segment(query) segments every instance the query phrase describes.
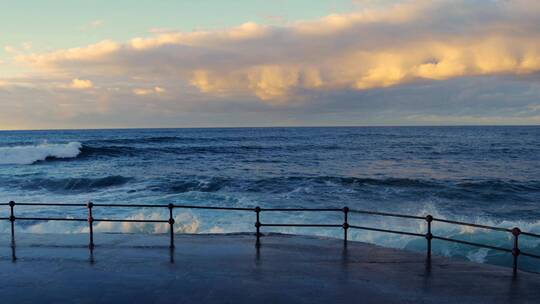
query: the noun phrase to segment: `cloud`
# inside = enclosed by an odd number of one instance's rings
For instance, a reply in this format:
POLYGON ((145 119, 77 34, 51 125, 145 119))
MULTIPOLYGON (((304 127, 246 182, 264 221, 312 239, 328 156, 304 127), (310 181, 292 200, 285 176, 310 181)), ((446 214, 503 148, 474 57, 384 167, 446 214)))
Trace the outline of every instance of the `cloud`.
POLYGON ((88 89, 93 88, 93 84, 92 81, 88 80, 80 79, 76 78, 74 79, 73 79, 69 86, 70 88, 77 89, 88 89))
POLYGON ((410 1, 404 4, 362 10, 356 13, 328 16, 315 21, 304 21, 281 27, 262 26, 251 22, 225 30, 184 32, 167 32, 148 38, 135 38, 124 44, 106 40, 89 46, 58 51, 50 53, 19 56, 17 60, 31 64, 38 69, 49 69, 74 74, 82 70, 88 71, 89 76, 116 74, 123 82, 133 76, 158 78, 161 83, 183 82, 196 87, 201 93, 219 96, 227 95, 238 96, 252 95, 263 101, 279 103, 297 99, 304 90, 339 90, 344 89, 363 90, 386 87, 428 79, 439 80, 466 76, 507 74, 520 76, 540 70, 540 20, 534 16, 540 13, 539 5, 532 1, 479 1, 454 0, 450 1, 410 1))
POLYGON ((18 55, 32 50, 33 46, 32 42, 27 41, 20 44, 21 45, 17 47, 10 45, 8 45, 4 46, 4 51, 9 54, 12 55, 18 55))
POLYGON ((150 88, 137 88, 133 89, 133 93, 136 95, 142 96, 147 95, 164 93, 165 91, 166 90, 162 88, 157 86, 156 87, 150 88))
POLYGON ((12 46, 8 45, 4 47, 4 51, 9 54, 13 54, 18 53, 18 52, 17 48, 16 48, 12 46))
POLYGON ((24 55, 20 55, 15 58, 18 62, 28 63, 39 71, 42 69, 46 71, 55 70, 65 70, 66 72, 70 72, 74 69, 81 68, 85 63, 90 64, 94 62, 107 60, 107 56, 113 55, 117 51, 120 49, 120 44, 110 40, 105 40, 94 44, 83 47, 80 47, 60 50, 50 53, 24 55), (71 68, 68 66, 72 65, 71 68))

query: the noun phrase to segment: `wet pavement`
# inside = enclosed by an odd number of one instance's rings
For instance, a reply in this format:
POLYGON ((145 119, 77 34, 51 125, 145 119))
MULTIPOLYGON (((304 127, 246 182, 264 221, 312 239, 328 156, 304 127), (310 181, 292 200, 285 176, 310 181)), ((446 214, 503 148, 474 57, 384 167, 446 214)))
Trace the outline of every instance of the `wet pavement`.
POLYGON ((261 246, 257 250, 253 235, 245 234, 219 235, 176 235, 176 250, 168 250, 168 235, 112 234, 95 234, 96 248, 91 252, 87 247, 87 235, 18 234, 15 252, 10 248, 9 235, 0 235, 0 303, 7 303, 273 303, 537 303, 540 296, 540 274, 521 272, 514 278, 510 268, 465 262, 434 256, 431 263, 426 263, 424 255, 350 241, 346 248, 341 240, 312 237, 271 234, 263 237, 261 246))

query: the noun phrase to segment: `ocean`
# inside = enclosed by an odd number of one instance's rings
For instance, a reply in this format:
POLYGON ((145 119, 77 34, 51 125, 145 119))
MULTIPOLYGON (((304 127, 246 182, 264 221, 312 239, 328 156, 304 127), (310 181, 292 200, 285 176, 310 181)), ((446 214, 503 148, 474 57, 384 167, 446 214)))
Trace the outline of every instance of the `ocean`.
MULTIPOLYGON (((525 231, 540 233, 540 127, 535 126, 495 127, 376 127, 264 128, 166 129, 16 131, 0 131, 0 202, 69 203, 166 204, 171 203, 207 206, 309 208, 335 207, 432 216, 508 228, 517 226, 525 231)), ((254 231, 254 213, 195 210, 175 210, 177 232, 194 233, 221 233, 254 231)), ((511 255, 504 253, 434 240, 434 253, 487 263, 511 266, 511 255)), ((433 234, 511 248, 510 234, 434 223, 433 234)), ((351 239, 392 247, 421 251, 425 250, 425 239, 374 232, 355 230, 350 233, 351 239)), ((261 221, 268 223, 342 223, 342 213, 263 213, 261 221)), ((425 222, 372 216, 351 215, 350 224, 425 233, 425 222)), ((87 232, 87 225, 83 223, 17 221, 17 230, 36 233, 66 233, 87 232)), ((95 217, 167 219, 167 210, 112 208, 95 208, 95 217)), ((167 232, 168 225, 147 224, 96 223, 96 231, 152 233, 167 232)), ((16 215, 87 217, 85 208, 18 207, 16 215)), ((309 234, 342 238, 342 230, 333 228, 264 228, 263 231, 309 234)), ((521 237, 522 250, 540 255, 540 240, 521 237)), ((521 267, 540 271, 539 261, 520 258, 521 267)), ((9 222, 1 221, 1 233, 9 232, 9 222)), ((8 217, 8 207, 0 207, 0 217, 8 217)))

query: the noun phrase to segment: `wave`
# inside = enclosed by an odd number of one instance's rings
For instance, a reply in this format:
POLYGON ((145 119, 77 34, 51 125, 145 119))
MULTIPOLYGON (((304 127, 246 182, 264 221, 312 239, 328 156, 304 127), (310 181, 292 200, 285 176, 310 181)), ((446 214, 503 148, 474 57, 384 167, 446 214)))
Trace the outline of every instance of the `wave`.
POLYGON ((180 181, 176 181, 167 186, 168 190, 173 193, 181 193, 193 191, 204 192, 215 192, 220 190, 226 186, 230 184, 231 180, 223 178, 210 178, 212 179, 204 180, 180 181))
POLYGON ((25 190, 40 190, 44 189, 53 192, 80 192, 93 191, 99 189, 122 185, 125 184, 131 180, 132 178, 116 175, 99 178, 75 178, 53 179, 48 178, 46 179, 38 178, 40 179, 32 179, 24 183, 21 188, 25 190))
POLYGON ((493 195, 499 194, 503 195, 528 193, 540 191, 540 181, 513 181, 491 180, 472 182, 454 182, 441 180, 427 179, 397 178, 384 178, 378 179, 370 178, 329 176, 291 176, 287 177, 277 177, 257 179, 242 179, 223 177, 187 177, 183 179, 163 182, 159 189, 167 191, 180 193, 192 191, 207 192, 216 192, 224 189, 238 191, 268 193, 289 192, 302 186, 313 186, 318 188, 333 187, 339 187, 358 190, 365 189, 378 189, 393 188, 427 190, 433 190, 444 196, 462 197, 466 198, 473 194, 482 195, 486 193, 493 195))
POLYGON ((323 176, 312 177, 304 176, 292 176, 290 177, 281 177, 258 179, 237 179, 221 177, 209 177, 186 179, 165 182, 161 188, 169 192, 180 193, 192 191, 205 192, 216 192, 225 189, 230 190, 250 192, 268 192, 272 193, 281 192, 289 192, 294 190, 301 186, 312 185, 320 187, 326 187, 339 186, 349 188, 360 188, 368 186, 410 187, 425 188, 430 188, 440 186, 437 182, 417 179, 397 178, 376 179, 370 178, 323 176))
POLYGON ((527 191, 528 192, 535 192, 540 191, 540 181, 529 181, 525 182, 515 181, 489 180, 485 181, 472 182, 466 182, 458 183, 457 186, 461 188, 468 189, 476 191, 489 191, 506 192, 510 193, 527 191))
POLYGON ((138 145, 132 146, 127 144, 133 144, 137 142, 124 142, 124 140, 115 140, 116 144, 110 145, 102 145, 104 142, 85 142, 81 148, 79 158, 122 157, 130 157, 144 155, 151 155, 156 156, 156 153, 162 154, 183 155, 235 155, 259 153, 263 153, 270 154, 279 151, 289 152, 308 151, 314 149, 329 151, 340 149, 339 145, 332 145, 316 146, 307 144, 303 145, 292 145, 288 146, 280 145, 208 145, 195 145, 191 142, 185 145, 168 145, 152 146, 138 145))
POLYGON ((122 138, 107 139, 91 140, 86 143, 95 145, 114 144, 119 144, 126 145, 152 143, 176 143, 180 142, 193 143, 205 143, 228 142, 241 142, 257 140, 258 141, 289 141, 292 139, 301 139, 304 137, 294 136, 267 136, 212 136, 208 137, 192 136, 156 136, 144 137, 122 138))
POLYGON ((72 142, 64 144, 50 144, 46 143, 37 145, 17 146, 7 147, 0 147, 0 165, 27 165, 42 161, 53 159, 57 159, 76 158, 81 152, 82 144, 79 142, 72 142))

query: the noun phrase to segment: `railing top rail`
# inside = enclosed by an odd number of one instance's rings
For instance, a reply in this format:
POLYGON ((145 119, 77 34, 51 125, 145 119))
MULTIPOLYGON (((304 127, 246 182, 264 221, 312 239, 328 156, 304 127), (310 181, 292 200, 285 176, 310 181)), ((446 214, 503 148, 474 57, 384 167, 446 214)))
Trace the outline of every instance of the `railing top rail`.
POLYGON ((342 228, 342 224, 311 224, 285 223, 261 223, 261 227, 267 226, 268 227, 333 227, 342 228))
POLYGON ((198 209, 217 210, 221 210, 240 211, 254 211, 255 209, 256 208, 238 207, 230 207, 210 206, 206 206, 186 205, 176 205, 175 203, 174 208, 194 209, 198 209))
POLYGON ((169 206, 165 204, 109 204, 93 203, 93 207, 111 207, 130 208, 166 208, 169 206))
POLYGON ((427 218, 426 217, 410 215, 393 213, 381 212, 374 211, 360 210, 351 209, 349 212, 354 213, 362 214, 375 215, 384 216, 395 217, 404 218, 415 219, 424 220, 427 218))
MULTIPOLYGON (((89 219, 75 218, 67 218, 49 217, 16 217, 16 220, 20 220, 39 221, 68 221, 87 222, 88 220, 89 219)), ((10 219, 8 218, 7 218, 8 220, 10 219)))
MULTIPOLYGON (((84 207, 88 206, 86 204, 74 203, 16 203, 17 206, 49 206, 68 207, 84 207)), ((8 204, 2 204, 5 205, 10 205, 8 204)))
POLYGON ((116 222, 135 223, 168 223, 168 220, 154 220, 134 219, 115 219, 97 218, 93 218, 93 221, 96 222, 116 222))
POLYGON ((264 211, 274 211, 293 212, 343 212, 343 208, 262 208, 259 210, 264 211))

